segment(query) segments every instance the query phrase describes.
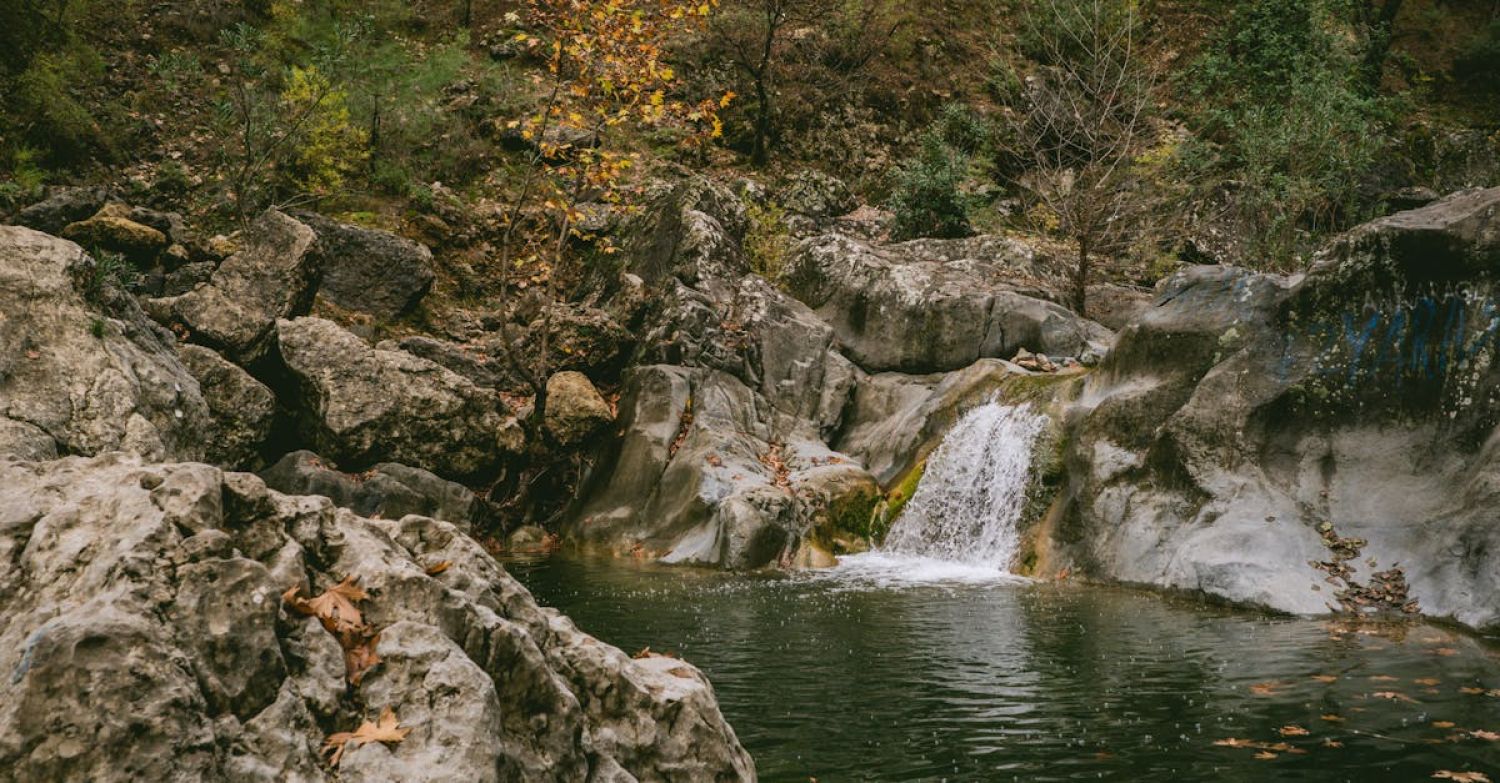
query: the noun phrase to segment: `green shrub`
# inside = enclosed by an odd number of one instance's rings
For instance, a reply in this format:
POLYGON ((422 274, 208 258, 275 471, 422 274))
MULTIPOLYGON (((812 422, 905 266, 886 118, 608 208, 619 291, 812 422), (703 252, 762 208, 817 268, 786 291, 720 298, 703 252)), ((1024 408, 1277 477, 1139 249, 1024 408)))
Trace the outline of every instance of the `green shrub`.
POLYGON ((742 242, 753 271, 773 283, 780 282, 792 245, 784 209, 773 201, 763 205, 751 204, 747 210, 749 227, 742 242))
POLYGON ((964 103, 950 102, 942 107, 936 123, 936 131, 945 144, 967 155, 973 155, 979 152, 987 145, 990 135, 990 129, 984 117, 964 103))
POLYGON ((12 151, 8 174, 0 178, 0 212, 10 211, 40 197, 48 175, 38 164, 41 156, 38 150, 31 147, 21 146, 12 151))
POLYGON ((961 188, 968 166, 967 156, 945 144, 940 133, 930 132, 924 136, 920 153, 917 157, 902 164, 896 170, 888 206, 895 215, 893 238, 900 240, 922 237, 955 238, 969 235, 971 231, 968 215, 968 199, 961 188))
POLYGON ((1359 184, 1374 165, 1383 146, 1387 102, 1369 95, 1363 76, 1363 58, 1341 14, 1343 6, 1333 0, 1245 0, 1184 76, 1187 92, 1195 99, 1188 118, 1198 136, 1182 153, 1182 179, 1214 186, 1225 181, 1237 182, 1228 207, 1251 251, 1264 266, 1294 268, 1324 234, 1341 230, 1369 216, 1374 205, 1360 201, 1359 184))

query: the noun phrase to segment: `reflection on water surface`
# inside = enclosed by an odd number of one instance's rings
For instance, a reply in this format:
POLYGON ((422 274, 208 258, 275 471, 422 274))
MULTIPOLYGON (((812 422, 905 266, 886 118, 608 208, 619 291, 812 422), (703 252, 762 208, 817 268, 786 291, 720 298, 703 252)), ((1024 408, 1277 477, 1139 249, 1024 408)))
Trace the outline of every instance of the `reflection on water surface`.
POLYGON ((1323 620, 1271 617, 1145 593, 1102 587, 1032 584, 974 574, 940 575, 945 581, 923 583, 890 579, 900 566, 860 560, 836 574, 751 576, 621 565, 615 562, 558 557, 508 566, 542 601, 571 615, 582 629, 631 652, 647 647, 680 655, 702 668, 713 681, 725 713, 754 757, 764 781, 989 781, 1116 780, 1319 781, 1429 780, 1439 770, 1484 772, 1500 783, 1500 742, 1483 738, 1500 730, 1500 648, 1434 625, 1349 627, 1323 620))

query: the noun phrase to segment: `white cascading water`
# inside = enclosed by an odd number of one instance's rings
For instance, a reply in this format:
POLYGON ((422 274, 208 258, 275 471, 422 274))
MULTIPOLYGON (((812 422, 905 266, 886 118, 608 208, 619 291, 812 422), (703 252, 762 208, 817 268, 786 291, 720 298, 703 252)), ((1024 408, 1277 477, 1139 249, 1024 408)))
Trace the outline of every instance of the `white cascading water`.
POLYGON ((880 581, 917 581, 990 579, 1009 576, 1009 567, 1018 550, 1020 538, 1017 526, 1025 505, 1033 446, 1048 420, 1028 405, 1013 406, 990 402, 969 411, 956 423, 929 459, 918 488, 889 532, 881 549, 867 554, 844 558, 839 569, 847 576, 874 578, 880 581))

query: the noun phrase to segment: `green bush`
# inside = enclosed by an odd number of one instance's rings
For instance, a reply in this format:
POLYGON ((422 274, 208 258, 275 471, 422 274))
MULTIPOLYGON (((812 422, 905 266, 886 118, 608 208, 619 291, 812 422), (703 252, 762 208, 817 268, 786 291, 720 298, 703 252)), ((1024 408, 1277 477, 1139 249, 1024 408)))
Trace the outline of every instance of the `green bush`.
POLYGON ((749 227, 742 242, 753 272, 774 283, 780 281, 792 246, 784 208, 773 202, 762 205, 752 204, 747 208, 749 227))
POLYGON ((1342 14, 1343 5, 1333 0, 1245 0, 1185 75, 1185 87, 1194 100, 1187 117, 1198 138, 1182 151, 1183 179, 1214 187, 1229 180, 1237 183, 1228 207, 1249 247, 1265 266, 1293 268, 1323 237, 1369 217, 1374 205, 1362 201, 1359 186, 1374 166, 1383 147, 1387 101, 1369 95, 1362 77, 1362 56, 1342 14))
POLYGON ((921 154, 897 167, 888 204, 895 217, 893 238, 900 240, 922 237, 955 238, 969 235, 971 230, 968 214, 969 199, 960 189, 968 168, 968 157, 944 143, 941 133, 929 132, 923 138, 921 154))

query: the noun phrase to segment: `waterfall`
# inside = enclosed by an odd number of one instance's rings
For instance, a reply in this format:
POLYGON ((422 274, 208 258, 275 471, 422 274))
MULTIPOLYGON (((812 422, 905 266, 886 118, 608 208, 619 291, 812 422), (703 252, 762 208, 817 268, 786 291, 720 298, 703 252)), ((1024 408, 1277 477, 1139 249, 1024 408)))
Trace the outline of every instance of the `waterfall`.
POLYGON ((916 490, 887 536, 883 551, 932 559, 1007 570, 1019 547, 1017 524, 1025 504, 1033 444, 1048 420, 1028 405, 1012 406, 991 402, 971 410, 962 417, 928 459, 926 470, 916 490))

